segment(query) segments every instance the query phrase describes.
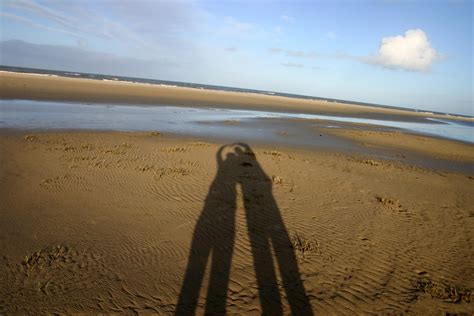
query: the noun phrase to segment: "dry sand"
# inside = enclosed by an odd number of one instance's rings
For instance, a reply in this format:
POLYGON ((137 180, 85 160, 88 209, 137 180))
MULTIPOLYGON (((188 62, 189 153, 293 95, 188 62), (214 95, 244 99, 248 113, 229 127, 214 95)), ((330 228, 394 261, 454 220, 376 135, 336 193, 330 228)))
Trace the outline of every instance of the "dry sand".
POLYGON ((9 99, 51 100, 62 101, 101 102, 124 103, 150 105, 165 104, 183 106, 198 106, 224 108, 232 108, 271 111, 299 112, 328 115, 359 117, 389 120, 423 121, 425 117, 457 119, 467 121, 473 121, 473 118, 460 117, 432 114, 420 113, 408 111, 313 100, 308 100, 250 93, 242 93, 222 91, 133 83, 47 76, 0 71, 0 98, 9 99))
MULTIPOLYGON (((474 298, 469 289, 474 289, 474 178, 470 175, 433 171, 395 162, 363 159, 345 154, 269 147, 253 147, 255 156, 234 147, 225 147, 219 167, 216 158, 220 145, 148 133, 85 132, 26 133, 3 131, 0 135, 1 164, 0 169, 0 314, 79 313, 145 313, 174 314, 180 297, 180 315, 193 309, 194 297, 198 314, 203 314, 207 303, 208 310, 246 315, 266 312, 305 314, 348 314, 385 313, 404 314, 474 313, 474 298), (189 275, 183 288, 186 270, 189 275), (218 290, 229 287, 227 293, 218 290)), ((443 145, 433 140, 433 146, 443 145)))

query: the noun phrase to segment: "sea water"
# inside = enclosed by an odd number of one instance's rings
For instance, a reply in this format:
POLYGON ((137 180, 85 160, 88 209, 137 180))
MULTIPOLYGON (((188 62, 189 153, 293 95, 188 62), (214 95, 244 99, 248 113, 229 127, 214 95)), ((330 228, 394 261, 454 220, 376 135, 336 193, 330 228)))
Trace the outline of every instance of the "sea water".
MULTIPOLYGON (((285 127, 285 118, 299 119, 301 125, 310 126, 318 119, 317 127, 341 128, 337 123, 359 123, 375 125, 381 129, 391 130, 398 129, 418 134, 436 136, 470 143, 474 145, 474 123, 443 119, 430 119, 426 123, 416 122, 406 122, 370 119, 319 115, 254 111, 246 110, 234 110, 169 106, 146 106, 103 104, 92 104, 68 102, 57 102, 18 100, 0 100, 0 128, 27 129, 65 129, 88 130, 143 131, 156 131, 195 136, 211 136, 252 139, 274 139, 279 132, 289 128, 295 130, 295 124, 285 127)), ((310 142, 312 138, 306 138, 306 142, 310 142)))

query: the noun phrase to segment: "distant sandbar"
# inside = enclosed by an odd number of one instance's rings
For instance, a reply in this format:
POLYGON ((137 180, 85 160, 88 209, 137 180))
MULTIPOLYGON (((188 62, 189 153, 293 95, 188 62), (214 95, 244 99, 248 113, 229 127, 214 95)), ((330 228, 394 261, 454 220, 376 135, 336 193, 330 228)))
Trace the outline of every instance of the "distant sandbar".
POLYGON ((454 119, 468 121, 474 121, 472 118, 400 110, 316 100, 299 99, 287 97, 249 93, 211 90, 115 81, 106 81, 9 72, 1 71, 0 76, 0 99, 22 99, 60 101, 91 102, 148 105, 168 105, 241 109, 266 111, 293 112, 339 116, 359 117, 386 120, 415 121, 426 121, 427 117, 434 118, 454 119))

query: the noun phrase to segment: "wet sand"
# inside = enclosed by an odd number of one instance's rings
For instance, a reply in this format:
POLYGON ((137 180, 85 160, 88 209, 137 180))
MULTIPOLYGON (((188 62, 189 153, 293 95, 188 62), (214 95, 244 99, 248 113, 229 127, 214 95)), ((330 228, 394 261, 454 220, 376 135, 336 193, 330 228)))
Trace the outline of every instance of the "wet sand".
POLYGON ((469 121, 474 121, 470 118, 422 113, 392 109, 310 100, 299 99, 267 95, 210 90, 123 82, 91 80, 85 79, 57 77, 7 72, 1 71, 0 76, 0 99, 19 99, 65 101, 118 103, 127 104, 191 106, 260 110, 267 111, 293 112, 314 114, 368 118, 387 120, 415 121, 426 122, 426 117, 437 118, 445 118, 469 121))
POLYGON ((473 144, 464 142, 410 133, 396 129, 391 131, 379 130, 373 126, 365 128, 358 127, 354 130, 350 125, 343 128, 334 129, 330 128, 323 128, 319 131, 342 141, 343 140, 350 142, 351 146, 346 148, 353 148, 353 152, 357 153, 365 157, 368 162, 373 158, 399 162, 406 164, 441 173, 445 171, 463 174, 467 176, 474 176, 474 148, 473 144))
MULTIPOLYGON (((474 275, 473 174, 417 167, 406 162, 390 161, 348 153, 258 144, 225 146, 219 141, 172 137, 155 132, 32 132, 2 130, 0 134, 0 250, 0 314, 75 313, 123 313, 188 314, 193 311, 249 315, 265 312, 271 314, 368 314, 405 313, 409 314, 474 313, 474 275)), ((400 145, 382 139, 400 138, 404 135, 362 134, 346 131, 347 136, 369 145, 394 148, 409 155, 425 141, 414 136, 400 145)), ((429 138, 429 148, 439 148, 444 158, 472 162, 472 152, 451 142, 429 138)), ((424 150, 425 155, 437 155, 424 150)))
POLYGON ((348 123, 345 128, 333 129, 323 129, 330 134, 348 139, 367 149, 371 148, 384 149, 394 149, 394 148, 408 152, 418 153, 438 160, 442 159, 447 160, 468 162, 474 165, 474 145, 463 142, 405 133, 402 131, 379 131, 372 127, 360 127, 355 129, 350 127, 348 123))

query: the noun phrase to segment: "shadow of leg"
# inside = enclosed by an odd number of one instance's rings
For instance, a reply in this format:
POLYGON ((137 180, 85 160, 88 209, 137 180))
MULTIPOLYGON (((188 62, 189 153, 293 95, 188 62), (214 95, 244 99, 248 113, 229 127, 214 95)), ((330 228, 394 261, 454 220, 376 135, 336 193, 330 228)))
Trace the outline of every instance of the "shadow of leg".
POLYGON ((286 229, 279 214, 275 218, 279 218, 280 224, 277 224, 273 227, 279 227, 271 231, 271 239, 279 267, 288 301, 293 315, 313 315, 313 311, 303 285, 300 274, 295 254, 293 249, 286 229))
POLYGON ((205 228, 200 228, 202 224, 198 222, 193 237, 190 254, 186 271, 178 301, 176 312, 176 315, 194 315, 196 310, 199 292, 203 279, 206 266, 211 250, 211 244, 205 242, 205 228))
POLYGON ((206 314, 216 314, 220 315, 225 314, 227 293, 234 240, 235 228, 235 203, 226 200, 226 207, 218 206, 214 203, 207 204, 199 219, 194 232, 189 260, 177 306, 176 315, 194 315, 197 305, 198 298, 208 260, 211 255, 212 260, 209 285, 207 294, 206 305, 206 314))
MULTIPOLYGON (((226 313, 227 293, 229 281, 234 239, 234 231, 227 231, 226 238, 219 241, 220 245, 215 247, 212 254, 212 261, 210 281, 207 295, 206 310, 206 315, 225 315, 226 313)), ((227 227, 227 229, 233 229, 228 227, 227 227)))
POLYGON ((254 262, 261 305, 263 315, 280 315, 283 313, 280 295, 277 283, 276 275, 271 253, 271 247, 266 234, 262 230, 261 225, 254 225, 252 224, 259 221, 253 218, 251 212, 247 212, 248 228, 254 262))
POLYGON ((312 309, 301 279, 295 255, 285 226, 272 192, 272 182, 260 166, 249 146, 245 144, 238 144, 245 149, 246 154, 239 154, 242 160, 241 165, 252 166, 240 175, 239 179, 242 189, 250 238, 263 314, 270 315, 281 315, 283 309, 278 287, 271 249, 273 248, 291 311, 293 315, 313 315, 312 309))
POLYGON ((211 185, 202 211, 195 228, 187 267, 177 306, 176 315, 195 315, 200 289, 202 285, 208 258, 212 255, 211 273, 206 302, 206 314, 225 314, 226 310, 227 289, 229 281, 230 268, 234 244, 236 203, 235 182, 235 171, 236 156, 229 153, 224 161, 221 156, 222 150, 227 146, 222 146, 217 153, 218 169, 217 174, 211 185))

